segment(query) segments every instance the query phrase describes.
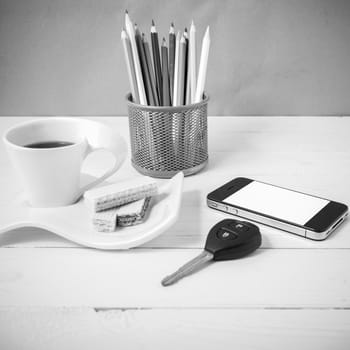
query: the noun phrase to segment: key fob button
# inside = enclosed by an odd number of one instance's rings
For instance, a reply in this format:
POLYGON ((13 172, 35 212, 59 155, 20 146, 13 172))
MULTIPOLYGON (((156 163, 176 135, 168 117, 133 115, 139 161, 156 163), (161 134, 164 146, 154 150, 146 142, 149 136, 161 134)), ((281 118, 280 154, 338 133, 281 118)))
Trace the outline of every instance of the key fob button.
POLYGON ((242 223, 237 223, 235 224, 231 224, 231 227, 237 232, 245 232, 249 230, 249 227, 246 225, 242 223))
POLYGON ((228 230, 224 229, 220 229, 217 234, 217 237, 221 240, 232 240, 237 238, 238 236, 234 233, 228 230))

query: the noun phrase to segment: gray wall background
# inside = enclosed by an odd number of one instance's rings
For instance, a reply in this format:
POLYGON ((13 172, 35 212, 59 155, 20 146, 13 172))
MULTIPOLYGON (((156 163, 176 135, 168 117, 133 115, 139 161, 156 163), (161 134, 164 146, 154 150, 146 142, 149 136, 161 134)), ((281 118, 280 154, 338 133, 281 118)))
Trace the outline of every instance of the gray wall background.
POLYGON ((207 80, 207 90, 211 96, 210 115, 339 115, 350 114, 350 0, 268 0, 184 1, 180 0, 164 1, 72 0, 0 0, 0 115, 126 115, 124 96, 129 88, 120 38, 126 8, 141 28, 148 33, 151 19, 156 21, 158 31, 167 36, 170 22, 175 21, 176 29, 188 26, 192 17, 197 25, 197 35, 202 38, 206 25, 210 24, 212 41, 207 80))

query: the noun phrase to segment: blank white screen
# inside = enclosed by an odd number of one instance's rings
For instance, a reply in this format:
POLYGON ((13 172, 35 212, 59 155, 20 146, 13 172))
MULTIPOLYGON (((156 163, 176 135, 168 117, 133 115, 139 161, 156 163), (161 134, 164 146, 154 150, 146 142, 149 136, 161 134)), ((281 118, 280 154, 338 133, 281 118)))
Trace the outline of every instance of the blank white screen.
POLYGON ((282 219, 296 224, 303 225, 306 223, 324 207, 330 202, 328 200, 322 199, 285 189, 262 183, 257 181, 253 181, 240 190, 229 196, 224 201, 227 203, 254 211, 263 214, 282 219))

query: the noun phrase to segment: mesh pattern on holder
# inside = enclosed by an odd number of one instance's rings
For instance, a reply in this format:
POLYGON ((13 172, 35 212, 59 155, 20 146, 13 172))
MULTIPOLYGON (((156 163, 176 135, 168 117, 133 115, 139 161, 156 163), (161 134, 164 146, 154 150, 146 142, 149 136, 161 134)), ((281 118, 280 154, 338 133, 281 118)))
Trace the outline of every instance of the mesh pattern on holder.
POLYGON ((189 175, 199 171, 206 165, 208 158, 207 125, 207 109, 208 99, 207 95, 200 103, 190 105, 175 107, 159 107, 139 105, 130 101, 132 95, 128 94, 127 98, 129 118, 129 126, 132 157, 132 164, 141 173, 149 176, 165 178, 171 177, 179 171, 183 171, 185 175, 189 175))

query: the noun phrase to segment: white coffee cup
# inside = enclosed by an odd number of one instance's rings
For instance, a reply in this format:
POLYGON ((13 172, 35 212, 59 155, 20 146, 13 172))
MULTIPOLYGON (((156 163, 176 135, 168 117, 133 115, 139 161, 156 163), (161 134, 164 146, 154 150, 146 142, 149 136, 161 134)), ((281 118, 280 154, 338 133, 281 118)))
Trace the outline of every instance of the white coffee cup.
POLYGON ((28 200, 33 207, 53 207, 69 205, 75 203, 85 191, 100 183, 117 171, 125 159, 127 151, 126 143, 122 137, 109 127, 101 123, 79 118, 52 117, 32 120, 15 126, 6 131, 3 137, 4 142, 11 161, 21 181, 28 200), (83 161, 90 153, 102 149, 109 151, 115 156, 114 165, 101 177, 84 186, 80 186, 80 178, 83 161), (31 148, 27 145, 48 142, 57 142, 55 141, 71 143, 65 146, 50 148, 31 148))

